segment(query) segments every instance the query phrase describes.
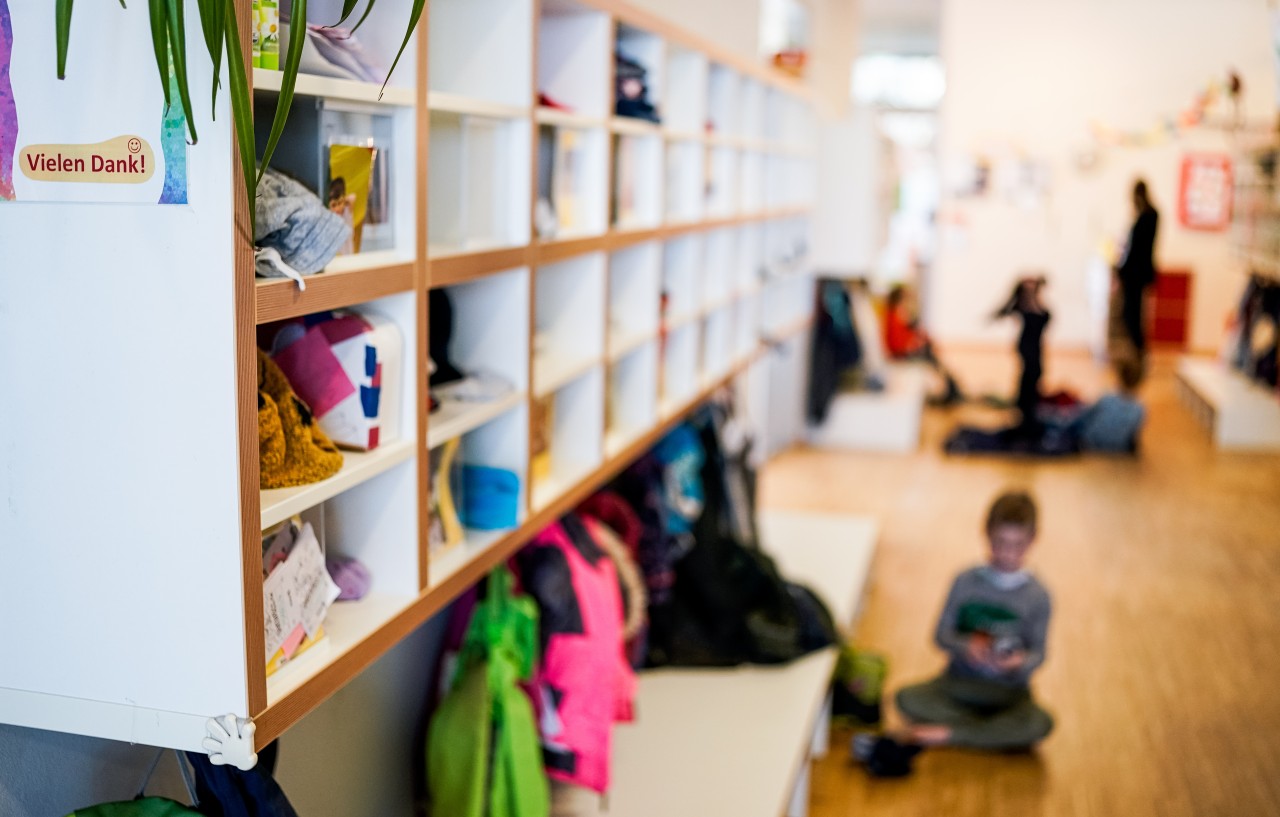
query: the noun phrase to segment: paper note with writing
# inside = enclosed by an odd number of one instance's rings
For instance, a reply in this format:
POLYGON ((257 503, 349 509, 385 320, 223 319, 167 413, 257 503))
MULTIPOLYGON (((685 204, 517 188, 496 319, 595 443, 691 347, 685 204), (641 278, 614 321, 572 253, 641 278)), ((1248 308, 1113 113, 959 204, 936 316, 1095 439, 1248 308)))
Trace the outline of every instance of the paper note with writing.
POLYGON ((289 556, 264 581, 264 617, 265 653, 268 658, 283 646, 297 627, 301 624, 307 635, 314 635, 323 623, 326 612, 341 591, 330 577, 325 567, 324 557, 310 523, 305 523, 289 556))

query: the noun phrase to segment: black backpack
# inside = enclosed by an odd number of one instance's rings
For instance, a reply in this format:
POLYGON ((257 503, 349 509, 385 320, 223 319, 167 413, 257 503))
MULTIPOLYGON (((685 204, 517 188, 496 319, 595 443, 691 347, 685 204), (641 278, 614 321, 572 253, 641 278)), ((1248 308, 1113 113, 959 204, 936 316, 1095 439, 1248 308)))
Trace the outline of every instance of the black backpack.
POLYGON ((810 589, 786 581, 773 561, 757 545, 754 523, 744 532, 743 519, 755 521, 755 475, 747 463, 748 450, 727 456, 721 444, 721 432, 728 415, 722 407, 712 406, 700 413, 696 423, 706 456, 702 472, 705 506, 694 530, 695 546, 676 564, 676 578, 670 606, 661 616, 664 626, 651 630, 648 657, 650 666, 730 666, 746 663, 769 664, 786 662, 835 643, 836 633, 832 617, 823 602, 810 589))

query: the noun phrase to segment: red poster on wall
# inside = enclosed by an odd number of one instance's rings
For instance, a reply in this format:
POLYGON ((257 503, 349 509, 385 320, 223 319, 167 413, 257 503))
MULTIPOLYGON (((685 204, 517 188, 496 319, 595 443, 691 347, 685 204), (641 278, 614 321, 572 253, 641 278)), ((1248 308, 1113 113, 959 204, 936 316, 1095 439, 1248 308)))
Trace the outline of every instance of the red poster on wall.
POLYGON ((1233 185, 1233 172, 1231 158, 1224 154, 1189 154, 1183 159, 1180 182, 1179 211, 1181 224, 1188 229, 1207 231, 1221 231, 1230 226, 1232 211, 1233 185))

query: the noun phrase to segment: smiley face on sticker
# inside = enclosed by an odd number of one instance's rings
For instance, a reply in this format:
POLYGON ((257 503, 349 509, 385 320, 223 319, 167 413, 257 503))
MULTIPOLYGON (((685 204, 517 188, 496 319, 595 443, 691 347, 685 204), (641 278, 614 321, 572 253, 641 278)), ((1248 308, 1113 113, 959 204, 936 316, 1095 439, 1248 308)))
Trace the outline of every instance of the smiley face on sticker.
POLYGON ((132 155, 140 152, 142 147, 141 140, 136 137, 128 139, 127 148, 132 155))

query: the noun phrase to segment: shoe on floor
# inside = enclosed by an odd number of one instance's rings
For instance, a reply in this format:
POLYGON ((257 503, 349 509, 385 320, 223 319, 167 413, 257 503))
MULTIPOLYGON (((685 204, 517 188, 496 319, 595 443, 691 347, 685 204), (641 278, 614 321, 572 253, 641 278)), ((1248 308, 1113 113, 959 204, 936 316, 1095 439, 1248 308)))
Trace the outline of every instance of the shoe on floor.
POLYGON ((869 774, 874 777, 896 778, 911 775, 913 759, 923 750, 920 745, 900 743, 892 738, 868 733, 863 733, 854 736, 851 746, 851 751, 854 758, 865 766, 869 774))

